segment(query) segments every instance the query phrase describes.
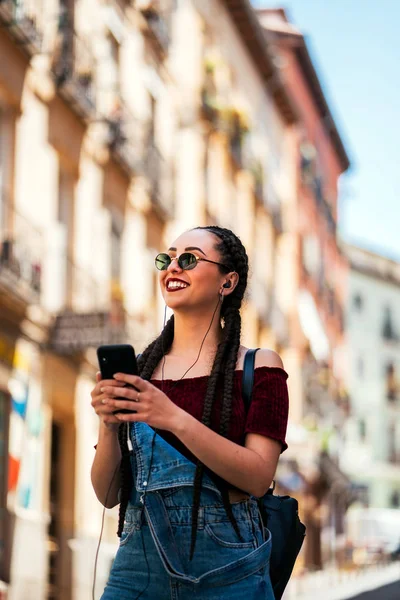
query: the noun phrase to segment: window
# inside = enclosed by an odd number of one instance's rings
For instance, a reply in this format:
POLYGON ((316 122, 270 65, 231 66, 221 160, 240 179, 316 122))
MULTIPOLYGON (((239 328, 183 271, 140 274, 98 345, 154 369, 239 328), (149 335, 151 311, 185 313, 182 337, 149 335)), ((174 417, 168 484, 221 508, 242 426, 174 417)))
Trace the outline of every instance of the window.
POLYGON ((396 490, 392 493, 390 501, 391 507, 392 508, 399 508, 400 506, 400 492, 396 490))
POLYGON ((392 313, 390 307, 386 306, 384 312, 384 320, 382 332, 383 339, 390 341, 394 341, 398 340, 398 337, 394 327, 392 313))
POLYGON ((109 81, 114 92, 119 93, 120 89, 120 45, 114 36, 111 33, 109 36, 110 65, 110 69, 108 71, 109 81))
POLYGON ((396 401, 398 396, 398 387, 394 363, 388 363, 386 366, 386 396, 389 401, 392 402, 396 401))
POLYGON ((359 419, 358 423, 359 431, 359 435, 360 441, 364 442, 366 438, 366 423, 364 419, 359 419))
POLYGON ((71 175, 64 170, 60 169, 59 181, 58 216, 57 215, 58 225, 54 232, 57 236, 58 264, 58 279, 59 285, 58 290, 60 303, 70 307, 72 300, 73 291, 72 286, 73 280, 73 272, 74 268, 71 260, 72 250, 72 240, 74 189, 74 181, 71 175))
POLYGON ((353 304, 354 308, 358 311, 360 311, 363 309, 364 303, 363 299, 361 295, 362 294, 357 293, 353 298, 353 304))
POLYGON ((122 227, 117 218, 112 218, 111 235, 111 279, 115 282, 119 282, 121 277, 121 265, 122 243, 122 227))

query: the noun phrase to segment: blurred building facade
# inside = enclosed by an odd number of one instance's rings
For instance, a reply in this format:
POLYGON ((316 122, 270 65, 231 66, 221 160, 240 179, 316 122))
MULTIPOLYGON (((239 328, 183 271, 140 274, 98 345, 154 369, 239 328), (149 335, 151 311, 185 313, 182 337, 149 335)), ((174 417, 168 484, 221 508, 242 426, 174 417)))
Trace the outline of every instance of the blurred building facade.
POLYGON ((359 487, 359 499, 363 506, 378 509, 398 509, 400 505, 400 304, 400 263, 359 247, 347 245, 344 248, 351 265, 346 315, 348 354, 348 385, 351 401, 351 415, 346 425, 345 443, 341 455, 341 465, 359 487))
MULTIPOLYGON (((291 255, 284 235, 288 211, 295 193, 294 179, 286 175, 295 171, 295 112, 270 56, 257 20, 247 2, 125 2, 65 1, 19 3, 3 0, 0 4, 0 198, 1 261, 0 276, 0 394, 2 454, 0 544, 0 578, 9 584, 9 599, 86 599, 91 592, 94 558, 103 514, 91 488, 90 472, 98 424, 89 402, 97 368, 94 348, 104 342, 131 341, 139 351, 160 329, 162 312, 153 265, 154 255, 181 229, 212 221, 235 228, 248 248, 254 274, 244 318, 246 345, 269 345, 290 358, 287 297, 293 295, 291 255)), ((116 548, 116 511, 107 512, 98 568, 98 590, 104 585, 116 548)))
POLYGON ((344 530, 344 516, 352 499, 351 482, 340 469, 338 458, 343 426, 348 416, 348 394, 344 385, 345 348, 344 325, 348 263, 341 249, 337 233, 338 219, 338 179, 349 168, 349 159, 333 118, 311 59, 303 33, 289 22, 284 9, 262 9, 257 12, 266 38, 274 52, 275 60, 286 88, 298 111, 295 182, 297 187, 291 212, 293 216, 289 232, 292 238, 293 260, 296 271, 293 319, 291 328, 294 357, 291 374, 298 378, 296 382, 289 441, 292 451, 281 479, 289 492, 297 492, 307 528, 307 535, 303 557, 305 568, 318 570, 325 563, 336 562, 345 543, 344 530))
MULTIPOLYGON (((246 0, 137 0, 128 4, 119 0, 53 0, 46 5, 0 0, 0 440, 5 448, 0 493, 6 510, 0 518, 0 579, 11 583, 8 596, 13 600, 86 600, 91 592, 93 568, 102 515, 89 480, 98 424, 89 401, 97 368, 95 350, 100 343, 130 341, 139 352, 161 328, 163 309, 153 263, 155 254, 184 229, 214 222, 236 230, 248 250, 252 271, 247 302, 243 312, 243 344, 270 347, 280 352, 288 372, 291 401, 289 450, 278 475, 279 486, 298 496, 309 531, 303 561, 309 569, 323 565, 323 540, 329 551, 341 529, 348 502, 348 481, 337 466, 338 433, 347 415, 347 398, 343 385, 343 316, 347 262, 337 242, 337 181, 348 166, 348 159, 312 65, 303 36, 288 23, 284 11, 263 11, 257 15, 246 0), (344 500, 337 515, 337 496, 344 500)), ((98 591, 104 585, 116 548, 116 511, 107 511, 98 567, 98 591)))

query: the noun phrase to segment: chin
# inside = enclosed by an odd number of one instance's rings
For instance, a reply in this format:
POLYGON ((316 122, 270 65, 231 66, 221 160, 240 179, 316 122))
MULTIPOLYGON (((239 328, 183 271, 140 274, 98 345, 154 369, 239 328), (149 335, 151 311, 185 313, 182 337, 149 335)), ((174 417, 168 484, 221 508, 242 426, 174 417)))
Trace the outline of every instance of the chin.
POLYGON ((165 301, 165 303, 169 309, 174 310, 176 310, 188 308, 188 303, 186 302, 181 301, 172 299, 169 299, 165 301))

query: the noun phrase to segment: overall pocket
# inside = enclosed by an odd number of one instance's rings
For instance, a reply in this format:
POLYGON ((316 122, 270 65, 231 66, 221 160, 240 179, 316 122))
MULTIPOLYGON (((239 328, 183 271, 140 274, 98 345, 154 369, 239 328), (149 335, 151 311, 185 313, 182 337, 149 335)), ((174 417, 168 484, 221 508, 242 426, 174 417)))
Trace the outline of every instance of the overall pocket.
POLYGON ((221 546, 228 548, 255 548, 255 541, 251 528, 247 522, 238 522, 238 527, 243 541, 241 541, 230 522, 217 522, 213 523, 207 523, 205 526, 205 530, 211 539, 221 546))
POLYGON ((134 531, 139 529, 138 528, 138 524, 131 520, 129 521, 125 521, 124 523, 124 527, 121 536, 119 545, 120 547, 125 545, 131 537, 134 531))

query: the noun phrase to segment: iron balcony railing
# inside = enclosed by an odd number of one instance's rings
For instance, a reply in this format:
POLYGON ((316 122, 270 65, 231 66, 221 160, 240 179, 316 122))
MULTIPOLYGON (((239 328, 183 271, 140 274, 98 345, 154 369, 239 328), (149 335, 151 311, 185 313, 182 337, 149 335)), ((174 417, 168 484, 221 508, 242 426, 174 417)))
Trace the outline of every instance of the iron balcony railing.
POLYGON ((85 120, 91 119, 95 114, 96 97, 95 90, 95 61, 94 56, 88 43, 73 30, 68 15, 62 15, 59 20, 58 33, 52 59, 52 71, 58 91, 77 113, 81 117, 85 120))
POLYGON ((27 304, 35 304, 39 302, 42 288, 42 262, 44 254, 44 240, 43 233, 26 218, 14 210, 11 215, 12 226, 10 231, 0 232, 0 285, 8 291, 10 297, 15 297, 27 304))
POLYGON ((37 0, 0 0, 0 22, 5 25, 13 37, 26 53, 30 56, 41 51, 43 35, 40 19, 39 5, 37 0))
POLYGON ((170 44, 170 24, 169 26, 170 10, 168 0, 140 0, 138 4, 141 11, 147 22, 149 32, 154 40, 157 44, 159 49, 163 54, 167 54, 170 44))
POLYGON ((142 127, 139 120, 134 117, 120 97, 118 96, 111 112, 106 118, 107 128, 107 144, 110 151, 115 159, 125 171, 129 175, 142 170, 143 156, 143 144, 142 127))
POLYGON ((244 167, 244 155, 245 155, 243 147, 243 141, 240 134, 233 134, 229 139, 229 146, 231 155, 238 168, 240 169, 244 167))
POLYGON ((173 183, 172 170, 170 165, 164 158, 153 140, 148 144, 145 159, 145 174, 149 182, 151 198, 156 208, 162 212, 165 217, 172 217, 174 212, 174 202, 173 183))

